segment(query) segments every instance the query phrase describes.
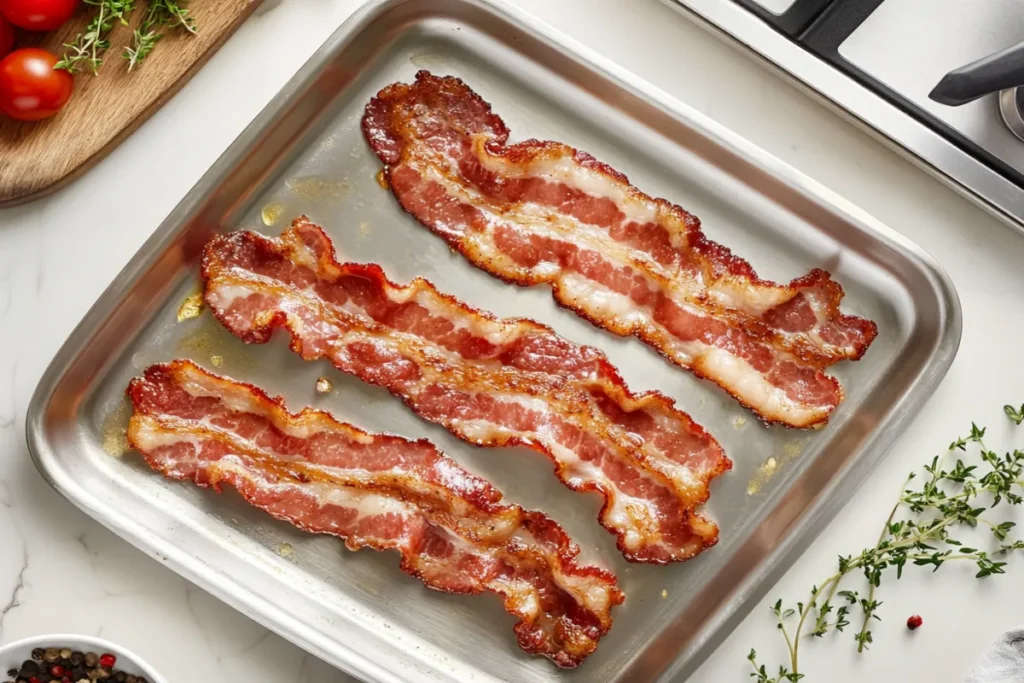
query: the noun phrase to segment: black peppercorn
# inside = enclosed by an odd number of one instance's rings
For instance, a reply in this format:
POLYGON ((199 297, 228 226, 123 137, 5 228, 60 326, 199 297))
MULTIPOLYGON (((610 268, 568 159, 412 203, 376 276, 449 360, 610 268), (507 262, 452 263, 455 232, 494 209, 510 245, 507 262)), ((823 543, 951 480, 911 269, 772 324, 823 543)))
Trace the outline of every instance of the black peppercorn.
POLYGON ((117 656, 112 653, 98 654, 94 652, 73 651, 67 648, 37 648, 32 651, 33 659, 25 660, 19 668, 9 668, 7 675, 11 680, 4 680, 0 675, 0 683, 149 683, 145 677, 129 674, 116 668, 117 656))
POLYGON ((18 675, 26 678, 40 673, 41 669, 40 665, 35 660, 26 660, 22 665, 18 675))

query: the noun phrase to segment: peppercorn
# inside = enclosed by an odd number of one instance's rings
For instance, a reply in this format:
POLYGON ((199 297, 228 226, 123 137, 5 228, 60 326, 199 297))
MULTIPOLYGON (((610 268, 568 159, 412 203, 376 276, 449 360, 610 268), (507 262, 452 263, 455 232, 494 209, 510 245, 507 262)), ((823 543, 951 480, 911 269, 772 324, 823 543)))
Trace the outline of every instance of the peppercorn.
POLYGON ((913 615, 907 619, 907 626, 909 630, 915 630, 923 624, 923 620, 921 616, 917 615, 913 615))
POLYGON ((18 668, 11 668, 7 674, 14 680, 1 683, 148 683, 147 679, 114 669, 118 659, 113 653, 102 653, 73 651, 67 648, 38 648, 33 651, 34 660, 27 660, 18 668))

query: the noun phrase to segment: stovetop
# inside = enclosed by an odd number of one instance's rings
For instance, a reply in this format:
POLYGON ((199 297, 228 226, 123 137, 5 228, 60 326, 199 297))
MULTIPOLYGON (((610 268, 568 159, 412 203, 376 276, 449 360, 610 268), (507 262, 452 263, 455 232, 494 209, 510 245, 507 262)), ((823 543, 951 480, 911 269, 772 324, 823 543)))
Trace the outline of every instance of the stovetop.
POLYGON ((1024 67, 1018 78, 1005 72, 1007 58, 1024 66, 1024 0, 664 0, 728 34, 875 129, 959 189, 1024 230, 1024 141, 1012 132, 1008 122, 1024 132, 1024 120, 1015 104, 1024 102, 1024 89, 1002 91, 993 93, 956 106, 940 102, 943 88, 957 90, 956 76, 946 77, 952 71, 1021 43, 1019 54, 1003 59, 1002 82, 1024 86, 1024 67))

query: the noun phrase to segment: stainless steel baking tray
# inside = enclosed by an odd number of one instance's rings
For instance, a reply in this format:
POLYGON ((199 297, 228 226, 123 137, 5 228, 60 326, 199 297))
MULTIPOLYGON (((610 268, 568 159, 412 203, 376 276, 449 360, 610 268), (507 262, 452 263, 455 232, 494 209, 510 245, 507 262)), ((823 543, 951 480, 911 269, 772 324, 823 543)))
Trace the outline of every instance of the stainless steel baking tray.
POLYGON ((958 300, 946 275, 923 251, 811 181, 609 62, 494 0, 385 0, 370 3, 339 30, 221 158, 125 268, 65 344, 40 383, 28 416, 28 439, 38 468, 58 491, 124 538, 252 617, 343 669, 370 680, 638 681, 686 675, 709 654, 851 494, 933 390, 953 359, 961 333, 958 300), (827 428, 811 433, 764 427, 723 393, 662 361, 639 343, 603 333, 555 306, 548 291, 511 288, 471 267, 405 214, 374 179, 380 165, 362 139, 358 120, 369 97, 388 82, 411 79, 418 68, 462 76, 492 104, 519 136, 561 139, 605 159, 650 193, 671 198, 701 217, 710 235, 750 257, 763 275, 785 281, 815 265, 829 268, 848 290, 847 309, 878 321, 881 333, 863 361, 837 367, 849 395, 827 428), (384 392, 343 377, 321 364, 304 364, 278 339, 265 347, 246 347, 218 327, 208 315, 178 323, 174 311, 197 287, 197 256, 213 232, 245 227, 276 233, 299 212, 326 226, 344 257, 379 262, 399 282, 420 274, 472 304, 505 316, 526 315, 550 324, 566 337, 604 348, 635 390, 658 389, 674 397, 722 441, 736 468, 715 483, 708 511, 721 525, 721 543, 692 562, 670 567, 630 566, 615 552, 612 537, 597 526, 598 499, 570 493, 556 482, 545 459, 527 451, 476 450, 417 418, 384 392), (311 403, 368 428, 431 439, 464 465, 492 479, 513 501, 550 513, 580 542, 586 559, 613 568, 628 596, 599 651, 576 672, 560 672, 547 662, 521 654, 497 599, 438 595, 400 572, 393 554, 345 552, 335 539, 307 536, 248 507, 234 493, 221 496, 162 480, 123 449, 124 387, 148 363, 181 356, 283 394, 294 409, 311 403), (334 377, 334 393, 320 398, 313 388, 318 375, 334 377))

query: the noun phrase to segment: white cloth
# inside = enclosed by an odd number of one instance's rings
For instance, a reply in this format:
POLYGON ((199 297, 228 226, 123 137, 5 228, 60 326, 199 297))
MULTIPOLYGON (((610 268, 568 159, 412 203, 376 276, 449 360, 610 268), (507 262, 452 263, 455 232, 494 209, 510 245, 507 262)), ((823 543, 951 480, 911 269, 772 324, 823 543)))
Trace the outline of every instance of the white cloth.
POLYGON ((968 676, 964 679, 964 683, 1024 683, 1024 628, 1005 632, 982 657, 968 676))

